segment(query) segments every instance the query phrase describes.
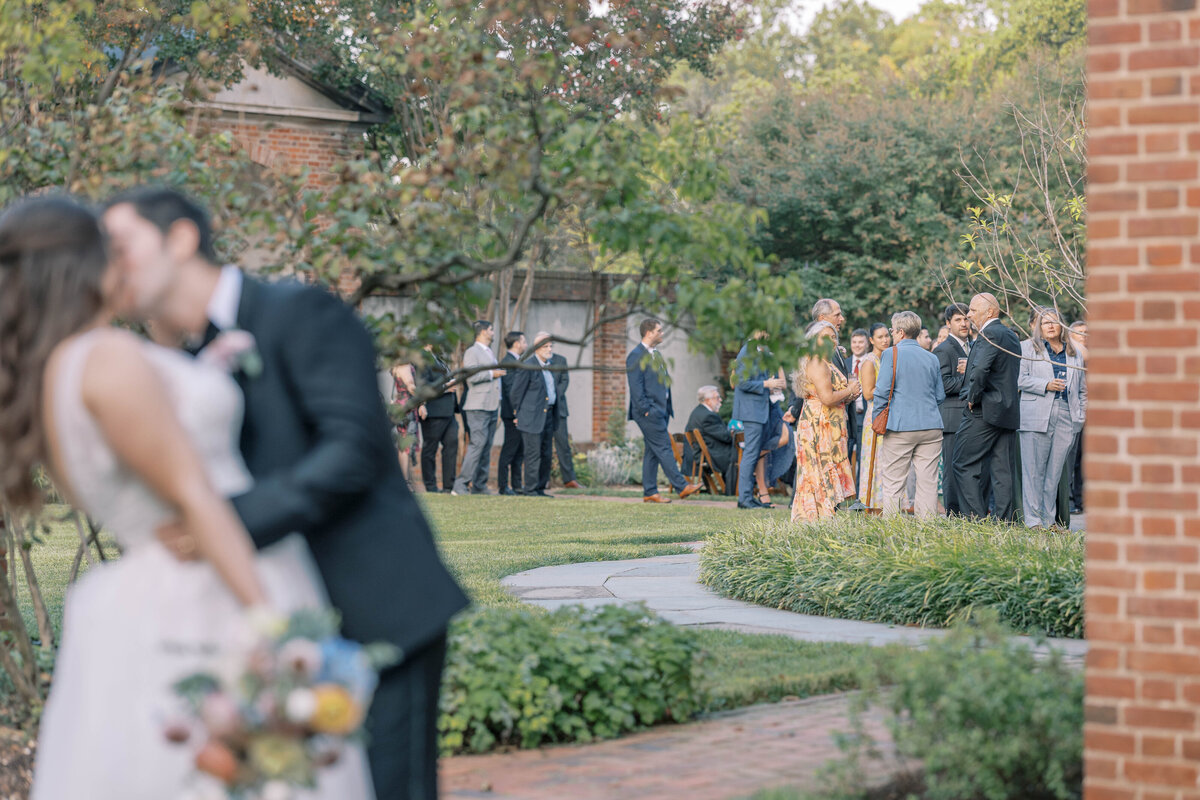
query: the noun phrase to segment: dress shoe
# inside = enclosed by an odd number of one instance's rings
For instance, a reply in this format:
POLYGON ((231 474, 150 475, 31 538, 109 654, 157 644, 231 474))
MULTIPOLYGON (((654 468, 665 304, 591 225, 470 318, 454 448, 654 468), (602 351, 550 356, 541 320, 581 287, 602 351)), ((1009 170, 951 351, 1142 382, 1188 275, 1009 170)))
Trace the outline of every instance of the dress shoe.
POLYGON ((485 487, 478 489, 472 488, 471 494, 478 495, 489 495, 493 494, 490 489, 485 487))
POLYGON ((703 485, 699 484, 689 484, 679 491, 679 499, 685 499, 701 491, 703 485))
POLYGON ((749 502, 745 503, 739 501, 737 504, 737 508, 742 509, 760 509, 765 507, 761 502, 754 498, 752 498, 749 502))
POLYGON ((507 487, 500 490, 501 495, 511 496, 515 496, 521 493, 519 492, 507 487))
POLYGON ((548 498, 552 498, 553 496, 542 490, 537 491, 525 492, 525 496, 534 497, 548 498))
POLYGON ((575 489, 583 489, 582 485, 575 480, 564 483, 564 488, 575 489))
POLYGON ((669 504, 672 500, 663 497, 659 494, 658 494, 643 497, 643 503, 652 503, 669 504))

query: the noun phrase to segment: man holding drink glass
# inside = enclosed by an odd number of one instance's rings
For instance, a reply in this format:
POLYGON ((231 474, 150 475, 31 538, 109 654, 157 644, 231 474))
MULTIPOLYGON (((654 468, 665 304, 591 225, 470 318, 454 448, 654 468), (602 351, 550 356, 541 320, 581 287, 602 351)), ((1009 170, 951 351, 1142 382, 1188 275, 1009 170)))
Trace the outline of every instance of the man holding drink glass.
POLYGON ((938 359, 946 398, 940 408, 943 424, 942 456, 943 474, 942 491, 943 503, 948 515, 961 514, 957 488, 957 476, 952 467, 952 456, 955 438, 967 401, 959 395, 965 383, 965 372, 970 346, 970 324, 967 315, 968 307, 961 303, 953 303, 944 310, 944 318, 949 329, 949 336, 933 350, 938 359))

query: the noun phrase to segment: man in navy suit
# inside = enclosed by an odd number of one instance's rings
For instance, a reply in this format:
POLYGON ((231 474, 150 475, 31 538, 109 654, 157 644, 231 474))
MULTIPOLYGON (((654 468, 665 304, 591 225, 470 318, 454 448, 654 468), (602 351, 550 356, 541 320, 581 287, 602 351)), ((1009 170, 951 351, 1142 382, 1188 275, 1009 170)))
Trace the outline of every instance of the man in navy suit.
POLYGON ((767 331, 757 331, 741 349, 734 366, 734 380, 735 388, 732 417, 742 422, 744 435, 744 449, 741 455, 738 482, 738 508, 758 508, 769 507, 754 496, 753 489, 755 479, 754 471, 763 447, 769 414, 771 391, 784 389, 787 382, 770 371, 771 352, 762 342, 767 336, 767 331))
POLYGON ((627 355, 626 366, 630 397, 628 418, 636 423, 642 432, 644 441, 643 476, 644 502, 669 503, 670 499, 660 496, 657 485, 657 473, 660 465, 682 500, 700 491, 700 484, 690 484, 680 471, 675 461, 668 431, 668 421, 674 415, 665 362, 657 348, 664 338, 663 326, 657 319, 649 318, 642 322, 639 329, 642 341, 627 355))

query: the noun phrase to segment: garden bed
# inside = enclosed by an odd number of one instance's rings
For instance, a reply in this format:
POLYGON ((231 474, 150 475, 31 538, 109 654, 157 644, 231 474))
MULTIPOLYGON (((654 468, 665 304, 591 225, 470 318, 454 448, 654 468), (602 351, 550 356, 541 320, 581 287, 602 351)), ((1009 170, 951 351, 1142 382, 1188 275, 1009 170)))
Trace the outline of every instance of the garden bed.
POLYGON ((796 612, 895 624, 946 627, 987 607, 1015 631, 1073 638, 1083 637, 1084 541, 1082 533, 1038 533, 1020 527, 954 520, 842 516, 817 524, 794 524, 785 520, 753 519, 709 538, 701 555, 701 581, 726 596, 796 612))

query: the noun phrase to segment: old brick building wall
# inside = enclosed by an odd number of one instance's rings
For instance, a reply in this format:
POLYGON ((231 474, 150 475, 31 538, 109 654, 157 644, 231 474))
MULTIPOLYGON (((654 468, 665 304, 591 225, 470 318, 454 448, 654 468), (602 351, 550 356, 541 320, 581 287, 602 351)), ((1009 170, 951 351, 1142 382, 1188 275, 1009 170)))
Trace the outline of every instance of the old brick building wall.
POLYGON ((1200 797, 1200 465, 1200 182, 1200 20, 1196 0, 1090 0, 1089 107, 1089 227, 1090 405, 1086 452, 1088 530, 1086 615, 1088 640, 1085 781, 1086 800, 1180 800, 1200 797))

